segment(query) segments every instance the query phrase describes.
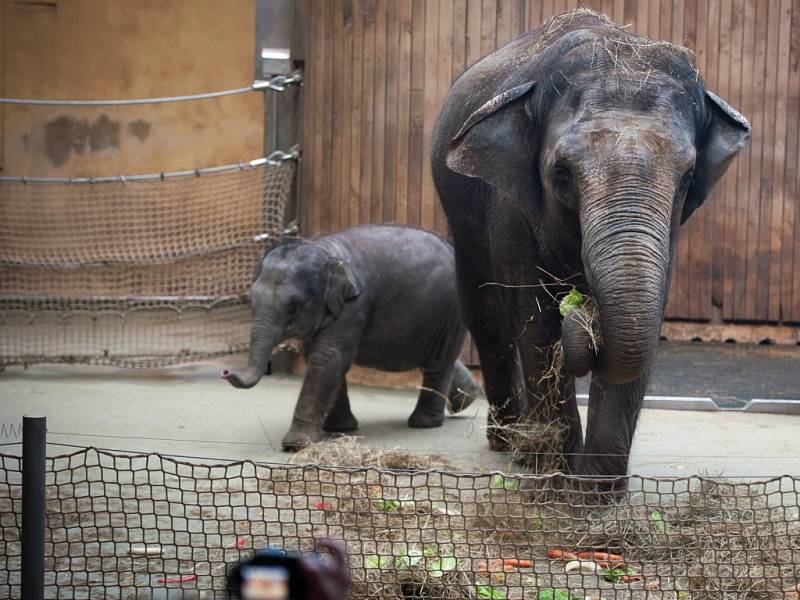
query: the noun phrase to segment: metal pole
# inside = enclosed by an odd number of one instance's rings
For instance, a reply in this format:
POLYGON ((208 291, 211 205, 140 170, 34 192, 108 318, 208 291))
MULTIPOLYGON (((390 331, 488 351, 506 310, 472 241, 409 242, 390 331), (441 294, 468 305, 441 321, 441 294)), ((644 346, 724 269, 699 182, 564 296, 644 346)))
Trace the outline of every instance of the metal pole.
POLYGON ((22 492, 22 573, 21 589, 23 600, 41 600, 44 596, 44 539, 46 514, 45 505, 46 432, 46 417, 32 417, 24 416, 23 421, 23 469, 22 492))

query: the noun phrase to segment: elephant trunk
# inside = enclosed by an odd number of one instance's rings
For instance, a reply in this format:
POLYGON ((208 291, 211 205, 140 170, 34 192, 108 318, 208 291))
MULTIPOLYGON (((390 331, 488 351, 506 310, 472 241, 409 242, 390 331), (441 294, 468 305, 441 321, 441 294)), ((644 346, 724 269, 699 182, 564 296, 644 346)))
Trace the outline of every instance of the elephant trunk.
POLYGON ((250 356, 248 366, 241 374, 227 369, 221 372, 221 377, 229 382, 232 386, 242 389, 247 389, 257 385, 267 368, 272 351, 280 341, 280 336, 271 326, 254 323, 251 330, 250 356))
POLYGON ((574 377, 584 377, 594 367, 596 359, 596 346, 590 328, 593 326, 591 322, 591 315, 586 314, 582 311, 574 310, 563 317, 561 331, 564 366, 567 374, 574 377))
POLYGON ((611 384, 624 384, 638 379, 653 360, 658 340, 669 278, 670 258, 670 234, 672 199, 671 190, 660 190, 650 182, 629 180, 623 183, 617 182, 612 193, 600 193, 586 202, 581 218, 583 241, 583 258, 588 282, 598 305, 602 343, 595 367, 597 373, 611 384))

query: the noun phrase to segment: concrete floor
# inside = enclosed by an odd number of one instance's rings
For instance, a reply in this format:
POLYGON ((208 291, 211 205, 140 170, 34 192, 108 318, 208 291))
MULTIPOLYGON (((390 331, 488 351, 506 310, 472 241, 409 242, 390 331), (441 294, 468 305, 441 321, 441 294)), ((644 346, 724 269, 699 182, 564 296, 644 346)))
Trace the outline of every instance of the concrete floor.
MULTIPOLYGON (((256 388, 246 391, 233 389, 217 376, 222 367, 242 365, 246 357, 236 356, 222 362, 210 362, 159 371, 131 371, 97 367, 39 366, 24 370, 14 368, 0 374, 0 424, 4 425, 5 439, 0 440, 0 453, 19 453, 17 426, 23 415, 47 415, 49 454, 70 452, 68 444, 145 452, 151 451, 199 457, 284 462, 289 456, 280 451, 280 439, 288 426, 301 381, 299 377, 284 375, 266 376, 256 388)), ((693 474, 758 477, 800 473, 800 416, 719 412, 700 412, 645 409, 640 419, 631 462, 631 473, 649 476, 685 476, 693 474)), ((505 456, 489 451, 484 434, 487 404, 483 399, 460 416, 448 417, 442 429, 412 430, 404 424, 414 405, 416 393, 350 386, 352 409, 361 423, 359 434, 369 446, 443 453, 455 463, 471 470, 509 469, 505 456)))

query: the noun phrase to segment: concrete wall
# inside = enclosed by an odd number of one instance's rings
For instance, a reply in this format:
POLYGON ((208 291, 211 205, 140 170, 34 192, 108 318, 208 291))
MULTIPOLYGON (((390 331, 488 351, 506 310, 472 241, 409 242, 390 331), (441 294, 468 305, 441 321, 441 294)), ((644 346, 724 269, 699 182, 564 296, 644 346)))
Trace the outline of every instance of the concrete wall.
MULTIPOLYGON (((5 97, 56 99, 107 99, 153 97, 191 94, 249 86, 255 73, 255 0, 145 0, 127 1, 85 0, 0 0, 0 94, 5 97)), ((210 100, 124 107, 55 107, 0 105, 0 172, 4 175, 65 176, 130 174, 201 167, 257 158, 263 151, 263 94, 251 93, 210 100)))

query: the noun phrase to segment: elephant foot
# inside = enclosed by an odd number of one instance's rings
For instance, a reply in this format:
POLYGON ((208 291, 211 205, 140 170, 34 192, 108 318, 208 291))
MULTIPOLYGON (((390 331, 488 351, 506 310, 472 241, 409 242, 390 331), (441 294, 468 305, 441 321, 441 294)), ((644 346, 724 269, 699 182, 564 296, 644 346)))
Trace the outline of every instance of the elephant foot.
POLYGON ((444 418, 443 412, 432 413, 417 409, 415 409, 408 419, 408 426, 412 428, 432 428, 439 427, 443 424, 444 418))
POLYGON ((328 432, 337 433, 343 433, 356 431, 358 428, 358 422, 352 413, 348 411, 346 414, 335 414, 330 413, 327 417, 323 426, 323 429, 328 432))
POLYGON ((581 477, 575 481, 575 486, 584 502, 588 505, 602 506, 617 503, 623 500, 628 491, 628 477, 605 478, 597 479, 589 477, 585 478, 581 477))
POLYGON ((627 460, 621 463, 609 461, 598 463, 598 457, 583 453, 579 458, 575 471, 578 475, 575 481, 576 486, 589 504, 604 505, 618 501, 624 497, 628 491, 627 460))
POLYGON ((519 420, 519 416, 513 412, 508 411, 508 405, 498 407, 490 404, 487 420, 486 434, 490 449, 497 452, 509 452, 513 450, 513 445, 514 433, 517 427, 519 420))
POLYGON ((324 433, 322 430, 308 427, 302 428, 292 428, 285 434, 282 440, 282 447, 284 451, 291 452, 296 452, 314 443, 321 441, 324 437, 324 433))
POLYGON ((467 393, 462 391, 460 391, 448 398, 447 406, 448 410, 451 414, 457 414, 464 410, 474 402, 475 398, 467 393))
POLYGON ((511 445, 507 435, 503 428, 493 425, 489 425, 487 428, 487 439, 491 450, 497 452, 507 452, 511 450, 511 445))
POLYGON ((474 401, 482 392, 481 386, 475 379, 467 367, 460 361, 456 361, 454 365, 452 379, 448 395, 447 405, 448 411, 452 414, 457 414, 471 405, 474 401))

